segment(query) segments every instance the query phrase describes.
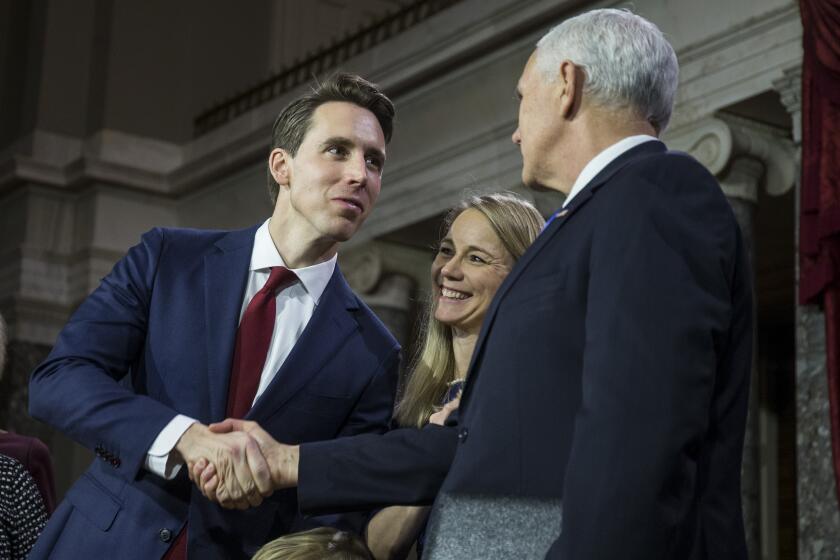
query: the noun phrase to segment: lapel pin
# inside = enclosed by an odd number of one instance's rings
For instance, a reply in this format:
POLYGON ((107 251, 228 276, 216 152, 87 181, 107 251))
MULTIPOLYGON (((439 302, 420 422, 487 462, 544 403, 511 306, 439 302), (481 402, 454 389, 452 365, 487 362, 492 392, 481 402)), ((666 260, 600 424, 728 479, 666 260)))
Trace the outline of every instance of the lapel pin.
POLYGON ((563 217, 568 214, 569 210, 567 209, 563 209, 556 215, 559 217, 563 217))

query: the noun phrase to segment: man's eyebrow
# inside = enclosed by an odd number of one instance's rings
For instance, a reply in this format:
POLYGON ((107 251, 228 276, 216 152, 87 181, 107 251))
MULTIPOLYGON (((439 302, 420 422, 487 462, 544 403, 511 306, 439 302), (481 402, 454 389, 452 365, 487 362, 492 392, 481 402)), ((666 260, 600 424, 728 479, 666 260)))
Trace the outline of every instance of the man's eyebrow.
MULTIPOLYGON (((354 141, 346 137, 340 136, 335 136, 326 139, 322 142, 321 146, 329 146, 334 145, 346 148, 351 148, 356 145, 354 141)), ((386 158, 385 152, 377 147, 368 147, 364 149, 365 155, 374 155, 384 161, 386 158)))
POLYGON ((344 147, 349 147, 353 146, 353 142, 348 138, 339 136, 336 136, 325 139, 322 143, 322 145, 336 145, 344 147))

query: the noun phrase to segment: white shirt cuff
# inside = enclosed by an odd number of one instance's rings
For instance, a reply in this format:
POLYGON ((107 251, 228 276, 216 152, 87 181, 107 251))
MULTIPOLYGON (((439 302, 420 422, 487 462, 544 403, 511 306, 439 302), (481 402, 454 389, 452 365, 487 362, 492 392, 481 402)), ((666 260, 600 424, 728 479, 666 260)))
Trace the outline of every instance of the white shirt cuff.
POLYGON ((179 414, 172 419, 156 438, 147 452, 145 463, 145 468, 151 472, 167 480, 174 479, 183 465, 182 461, 177 463, 170 455, 177 442, 188 428, 198 420, 179 414))

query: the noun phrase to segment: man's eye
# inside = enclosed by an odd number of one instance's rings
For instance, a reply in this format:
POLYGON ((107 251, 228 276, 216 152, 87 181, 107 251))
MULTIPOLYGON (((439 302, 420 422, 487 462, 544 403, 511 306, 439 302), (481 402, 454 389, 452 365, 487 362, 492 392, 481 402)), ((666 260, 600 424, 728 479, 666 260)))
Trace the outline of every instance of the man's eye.
POLYGON ((469 260, 474 263, 479 263, 481 264, 486 263, 485 259, 477 255, 470 255, 469 260))
POLYGON ((340 146, 329 146, 326 151, 331 154, 341 156, 341 155, 345 155, 347 151, 344 147, 340 146))
POLYGON ((376 170, 382 170, 383 166, 383 162, 377 157, 370 156, 365 158, 366 164, 370 167, 376 170))

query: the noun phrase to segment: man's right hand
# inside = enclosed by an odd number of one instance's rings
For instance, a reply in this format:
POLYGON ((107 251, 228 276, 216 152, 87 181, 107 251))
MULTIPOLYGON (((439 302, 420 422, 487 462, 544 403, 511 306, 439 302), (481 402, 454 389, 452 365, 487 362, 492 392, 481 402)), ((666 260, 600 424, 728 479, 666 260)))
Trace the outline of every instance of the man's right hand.
MULTIPOLYGON (((282 489, 296 486, 298 478, 299 446, 292 446, 283 444, 276 441, 255 422, 235 419, 228 419, 222 422, 209 425, 209 430, 215 433, 222 434, 245 433, 252 437, 259 445, 261 452, 269 466, 274 489, 282 489)), ((215 499, 224 478, 224 473, 218 473, 214 463, 206 461, 198 461, 191 469, 190 476, 207 497, 211 500, 215 499)), ((231 505, 218 500, 223 507, 231 507, 231 505)))
POLYGON ((235 431, 227 433, 213 433, 204 424, 196 423, 187 429, 176 444, 175 450, 185 462, 193 482, 200 483, 193 477, 193 470, 197 463, 212 464, 219 475, 217 485, 207 497, 228 507, 240 509, 257 506, 274 490, 268 465, 255 438, 245 431, 235 431))

